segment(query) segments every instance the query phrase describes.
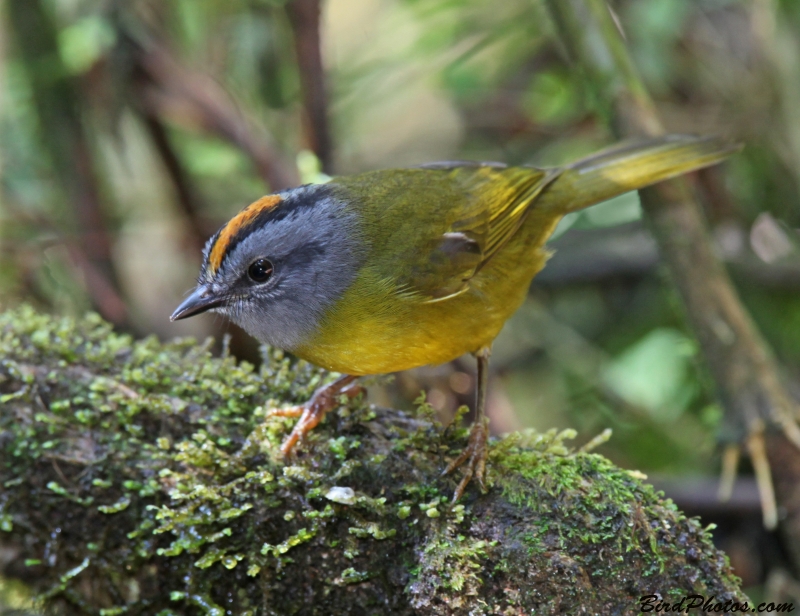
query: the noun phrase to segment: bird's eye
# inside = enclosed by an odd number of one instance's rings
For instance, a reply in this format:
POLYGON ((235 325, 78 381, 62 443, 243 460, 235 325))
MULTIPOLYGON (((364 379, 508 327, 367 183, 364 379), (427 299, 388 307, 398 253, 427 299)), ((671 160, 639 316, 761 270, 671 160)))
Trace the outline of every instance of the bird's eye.
POLYGON ((261 258, 263 259, 258 259, 251 264, 248 269, 248 275, 251 280, 257 283, 264 283, 272 276, 274 269, 272 264, 269 260, 261 258))

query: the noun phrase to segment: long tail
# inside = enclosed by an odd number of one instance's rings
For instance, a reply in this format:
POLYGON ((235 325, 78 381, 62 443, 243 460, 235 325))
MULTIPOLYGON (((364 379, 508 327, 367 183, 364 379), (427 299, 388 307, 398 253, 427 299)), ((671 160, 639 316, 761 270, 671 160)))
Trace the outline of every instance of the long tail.
POLYGON ((580 160, 561 169, 561 173, 545 189, 536 203, 536 208, 553 209, 563 214, 581 209, 629 191, 639 189, 688 172, 716 164, 741 149, 741 144, 732 143, 717 137, 702 137, 679 135, 669 135, 663 137, 619 145, 580 160))

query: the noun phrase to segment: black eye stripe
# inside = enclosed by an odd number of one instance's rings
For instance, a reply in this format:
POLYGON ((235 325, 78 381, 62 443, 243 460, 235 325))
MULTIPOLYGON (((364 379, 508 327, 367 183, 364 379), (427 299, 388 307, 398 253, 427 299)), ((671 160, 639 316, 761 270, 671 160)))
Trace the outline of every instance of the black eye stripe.
MULTIPOLYGON (((219 269, 223 268, 226 262, 237 246, 252 234, 257 232, 270 223, 280 221, 290 216, 295 215, 302 210, 313 206, 321 199, 327 196, 331 192, 331 187, 327 185, 305 185, 300 187, 276 193, 284 198, 276 207, 265 210, 259 214, 248 224, 240 229, 230 240, 219 269)), ((207 249, 208 253, 221 232, 221 228, 209 243, 207 249)))

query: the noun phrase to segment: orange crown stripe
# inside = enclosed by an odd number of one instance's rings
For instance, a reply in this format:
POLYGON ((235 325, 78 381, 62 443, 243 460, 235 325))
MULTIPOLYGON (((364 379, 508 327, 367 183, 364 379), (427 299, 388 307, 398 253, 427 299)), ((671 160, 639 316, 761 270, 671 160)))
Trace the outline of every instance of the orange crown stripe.
POLYGON ((230 244, 234 236, 242 229, 253 222, 258 215, 275 207, 283 200, 279 195, 268 195, 250 204, 242 210, 227 223, 220 233, 218 238, 214 244, 209 257, 209 263, 210 273, 215 273, 220 266, 230 244))

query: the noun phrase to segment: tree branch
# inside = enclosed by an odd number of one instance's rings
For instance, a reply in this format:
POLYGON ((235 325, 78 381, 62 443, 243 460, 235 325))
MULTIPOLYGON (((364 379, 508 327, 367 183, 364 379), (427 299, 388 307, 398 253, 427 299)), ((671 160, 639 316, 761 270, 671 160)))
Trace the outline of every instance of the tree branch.
POLYGON ((305 130, 310 147, 320 160, 323 172, 330 174, 332 170, 332 145, 328 120, 326 83, 322 58, 320 34, 320 21, 321 7, 320 0, 292 0, 286 4, 286 9, 293 31, 298 70, 302 86, 305 130))
POLYGON ((214 232, 205 228, 201 221, 200 206, 200 198, 187 172, 169 140, 167 129, 158 117, 150 113, 143 113, 142 118, 146 128, 161 159, 165 169, 171 180, 176 193, 177 201, 187 220, 188 232, 188 237, 193 249, 199 252, 203 250, 206 238, 214 232))

